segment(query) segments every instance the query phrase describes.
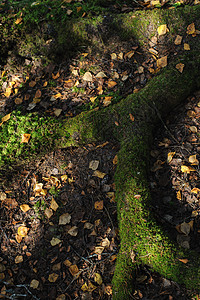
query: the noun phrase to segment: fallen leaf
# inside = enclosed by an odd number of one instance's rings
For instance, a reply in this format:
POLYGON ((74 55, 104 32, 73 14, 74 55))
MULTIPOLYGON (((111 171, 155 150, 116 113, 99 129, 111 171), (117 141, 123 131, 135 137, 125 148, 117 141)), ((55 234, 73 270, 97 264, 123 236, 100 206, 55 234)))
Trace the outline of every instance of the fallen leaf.
POLYGON ((16 235, 15 237, 17 242, 20 243, 21 243, 22 239, 23 239, 22 236, 21 236, 17 234, 16 235))
POLYGON ((182 41, 182 36, 178 35, 177 35, 175 40, 174 43, 176 45, 180 45, 182 41))
POLYGON ((104 250, 104 247, 100 246, 96 247, 95 246, 94 253, 96 254, 101 255, 104 250))
POLYGON ((24 133, 26 134, 22 134, 21 139, 21 143, 28 143, 30 139, 31 135, 32 134, 28 134, 24 133))
POLYGON ((130 112, 129 115, 130 119, 133 123, 135 119, 134 117, 130 112))
POLYGON ((52 198, 50 208, 54 210, 55 212, 57 210, 59 206, 55 200, 53 199, 55 198, 52 198))
POLYGON ((36 85, 36 82, 35 81, 31 81, 30 83, 29 81, 29 87, 33 87, 32 88, 36 85))
POLYGON ((199 162, 196 157, 196 155, 192 155, 190 156, 189 157, 189 162, 193 165, 198 165, 199 163, 199 162))
POLYGON ((104 72, 100 71, 102 72, 96 73, 98 74, 94 77, 99 78, 103 78, 107 77, 104 72))
POLYGON ((138 69, 138 73, 141 74, 144 72, 144 67, 143 66, 139 66, 138 69))
POLYGON ((88 222, 87 221, 84 225, 84 229, 88 229, 89 230, 93 229, 94 225, 88 222))
POLYGON ((15 100, 14 100, 16 105, 20 105, 23 101, 23 99, 21 98, 15 98, 15 100))
POLYGON ((106 195, 110 200, 110 202, 115 202, 115 193, 113 192, 110 192, 106 193, 106 195))
POLYGON ((61 180, 62 182, 66 182, 68 178, 69 177, 65 174, 66 175, 61 175, 61 180))
POLYGON ((190 23, 192 24, 188 25, 186 33, 192 35, 190 34, 194 34, 196 30, 195 28, 195 24, 194 23, 190 23))
POLYGON ((126 57, 130 59, 131 59, 135 53, 135 51, 130 51, 124 55, 125 59, 126 57))
POLYGON ((77 236, 78 232, 78 227, 77 226, 73 226, 73 228, 72 226, 70 230, 69 228, 68 234, 70 234, 72 236, 77 236))
POLYGON ((96 201, 94 204, 94 208, 97 210, 102 210, 104 205, 103 204, 103 200, 98 200, 100 201, 96 201))
POLYGON ((52 78, 55 80, 60 77, 60 73, 58 71, 56 75, 55 76, 52 72, 52 78))
POLYGON ((6 88, 6 90, 4 94, 7 98, 11 95, 12 91, 12 88, 6 88))
POLYGON ((93 81, 93 78, 91 73, 90 72, 86 72, 83 77, 82 79, 89 82, 93 81))
POLYGON ((77 11, 77 13, 81 11, 82 9, 82 7, 76 7, 77 11))
POLYGON ((58 116, 56 117, 60 116, 61 112, 62 114, 62 109, 56 108, 54 111, 55 116, 58 116))
POLYGON ((101 172, 97 170, 95 170, 93 174, 93 176, 95 176, 102 179, 105 177, 106 173, 101 172))
POLYGON ((58 279, 59 275, 55 273, 51 273, 53 274, 50 274, 48 278, 49 282, 53 282, 52 283, 56 281, 58 279))
POLYGON ((39 285, 39 281, 34 279, 33 279, 30 284, 30 288, 37 289, 39 285))
POLYGON ((90 161, 89 165, 89 169, 95 170, 94 171, 98 169, 99 163, 99 161, 97 160, 92 160, 94 161, 90 161))
POLYGON ((182 73, 185 65, 182 63, 180 63, 176 65, 176 69, 181 73, 182 73))
POLYGON ((101 243, 101 246, 105 248, 109 248, 110 244, 110 242, 108 238, 104 238, 101 243))
POLYGON ((54 95, 54 98, 57 99, 62 97, 62 94, 60 93, 58 93, 54 95))
POLYGON ((157 60, 157 67, 163 68, 167 66, 167 56, 165 56, 161 57, 161 58, 157 60))
POLYGON ((31 209, 29 205, 27 204, 22 204, 21 206, 20 204, 20 209, 24 212, 26 212, 31 209))
POLYGON ((23 256, 16 256, 15 259, 15 263, 17 264, 23 262, 23 256))
POLYGON ((108 88, 112 88, 118 84, 114 81, 110 80, 108 82, 108 88))
POLYGON ((52 270, 53 271, 60 271, 61 267, 61 263, 56 263, 58 264, 53 265, 52 270))
POLYGON ((167 162, 170 163, 172 161, 173 157, 174 156, 176 152, 169 152, 167 158, 167 162))
POLYGON ((192 133, 197 133, 197 131, 198 131, 196 126, 190 126, 189 128, 192 133))
POLYGON ((114 60, 118 59, 117 58, 117 54, 116 53, 112 53, 111 55, 111 59, 114 60))
POLYGON ((2 201, 2 204, 8 209, 13 209, 17 207, 18 205, 17 201, 13 198, 6 198, 6 199, 2 201))
POLYGON ((165 35, 168 31, 169 33, 169 29, 168 29, 166 24, 162 24, 164 25, 160 25, 157 30, 159 35, 165 35))
POLYGON ((94 280, 97 284, 101 285, 103 281, 101 275, 99 273, 95 273, 94 276, 94 280))
POLYGON ((67 258, 64 262, 64 264, 68 267, 70 267, 72 264, 67 258))
POLYGON ((1 121, 2 123, 8 121, 10 118, 11 114, 12 113, 8 114, 3 117, 2 117, 1 121))
POLYGON ((197 193, 200 192, 200 189, 195 187, 195 189, 194 187, 191 191, 191 193, 199 194, 197 193))
POLYGON ((59 218, 59 225, 64 225, 69 224, 71 219, 71 215, 68 213, 64 213, 66 214, 62 214, 59 218))
POLYGON ((190 49, 190 45, 188 43, 184 43, 184 50, 189 51, 190 49))
POLYGON ((71 15, 73 11, 69 9, 67 9, 67 15, 71 15))
POLYGON ((15 22, 16 26, 17 25, 21 23, 23 19, 20 17, 21 18, 17 18, 17 20, 15 22))
POLYGON ((111 104, 111 101, 112 97, 110 96, 108 96, 104 98, 103 101, 103 106, 106 107, 111 104))
POLYGON ((189 235, 190 231, 190 225, 188 223, 184 222, 181 224, 180 223, 180 228, 181 232, 185 234, 185 235, 189 235))
POLYGON ((195 169, 189 166, 182 165, 181 167, 181 171, 184 173, 187 173, 188 174, 192 171, 197 171, 195 169))
POLYGON ((29 229, 28 228, 24 226, 20 226, 18 229, 17 234, 22 237, 23 237, 27 236, 29 229))
POLYGON ((81 289, 85 292, 91 292, 97 288, 97 287, 93 285, 89 280, 87 285, 86 281, 82 286, 81 289))
POLYGON ((190 110, 187 111, 187 116, 192 118, 196 116, 196 113, 194 111, 190 110))
POLYGON ((66 298, 65 294, 61 294, 55 299, 58 300, 66 300, 66 298))
POLYGON ((79 270, 77 266, 78 265, 70 265, 69 270, 72 275, 72 276, 76 276, 79 272, 79 270))
POLYGON ((46 208, 44 212, 47 217, 48 218, 52 218, 50 217, 54 214, 53 213, 52 209, 46 208))
POLYGON ((93 96, 95 97, 90 97, 90 100, 93 104, 94 102, 97 98, 97 96, 93 96))
POLYGON ((187 259, 179 259, 179 261, 185 264, 188 263, 189 260, 187 259))
POLYGON ((61 240, 57 238, 53 237, 51 241, 50 242, 52 246, 55 246, 59 244, 60 242, 61 244, 61 240))
POLYGON ((113 163, 115 166, 118 162, 118 155, 115 155, 114 159, 113 157, 113 163))
POLYGON ((48 83, 46 80, 43 85, 43 87, 45 87, 49 84, 48 83))
POLYGON ((182 197, 180 189, 177 193, 176 197, 178 200, 182 200, 182 197))

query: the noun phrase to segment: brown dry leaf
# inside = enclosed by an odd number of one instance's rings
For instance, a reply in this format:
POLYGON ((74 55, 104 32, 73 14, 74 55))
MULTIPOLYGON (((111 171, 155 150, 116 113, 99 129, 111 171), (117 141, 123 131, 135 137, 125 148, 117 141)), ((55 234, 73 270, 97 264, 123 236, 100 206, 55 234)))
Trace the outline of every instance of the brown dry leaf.
POLYGON ((6 199, 2 201, 2 204, 8 209, 13 209, 17 207, 18 205, 17 201, 13 198, 6 198, 6 199))
POLYGON ((192 118, 196 116, 196 115, 195 111, 189 110, 187 112, 187 116, 192 118))
POLYGON ((66 300, 66 298, 65 294, 61 294, 55 299, 58 300, 66 300))
POLYGON ((16 256, 15 259, 15 263, 17 264, 23 262, 23 256, 16 256))
POLYGON ((114 80, 109 80, 107 84, 108 84, 108 88, 112 88, 117 85, 117 82, 113 81, 114 80))
POLYGON ((54 111, 55 116, 58 117, 59 117, 62 112, 62 109, 56 108, 54 111))
POLYGON ((118 162, 118 156, 117 153, 113 159, 113 163, 115 166, 118 162))
POLYGON ((36 85, 36 82, 35 81, 31 81, 30 83, 29 81, 29 87, 33 87, 32 88, 36 85))
POLYGON ((103 281, 101 275, 99 273, 95 273, 94 276, 94 280, 97 284, 101 285, 103 281))
POLYGON ((186 235, 188 236, 190 232, 190 228, 191 229, 189 224, 185 222, 184 221, 181 225, 180 223, 180 231, 186 235))
POLYGON ((55 76, 52 72, 52 78, 55 80, 60 77, 60 73, 58 71, 56 75, 55 76))
POLYGON ((73 264, 67 259, 64 261, 64 266, 65 264, 68 268, 69 267, 73 264))
POLYGON ((59 206, 55 200, 53 199, 55 198, 52 198, 50 208, 54 210, 55 212, 57 210, 59 206))
POLYGON ((39 281, 34 279, 33 279, 30 284, 30 288, 37 289, 39 285, 39 281))
POLYGON ((28 134, 24 133, 26 134, 22 134, 21 139, 21 143, 28 143, 30 139, 31 135, 32 134, 28 134))
POLYGON ((57 238, 53 237, 51 241, 50 240, 51 246, 55 246, 61 243, 61 240, 57 238))
POLYGON ((15 100, 14 100, 16 105, 20 105, 23 101, 23 99, 21 98, 15 98, 15 100))
POLYGON ((4 94, 7 98, 11 95, 12 91, 12 88, 8 88, 10 87, 6 88, 6 90, 4 94))
POLYGON ((79 272, 79 270, 77 266, 78 265, 70 265, 69 270, 72 275, 72 276, 76 276, 79 272))
POLYGON ((130 59, 132 58, 135 53, 135 51, 131 51, 127 52, 124 56, 126 59, 126 57, 130 59))
POLYGON ((181 190, 180 189, 177 193, 176 197, 178 200, 182 200, 181 190))
POLYGON ((194 187, 191 191, 191 193, 199 194, 197 193, 200 192, 200 189, 195 187, 195 189, 194 187))
POLYGON ((110 96, 108 96, 104 98, 103 101, 103 106, 106 107, 111 104, 111 99, 114 97, 110 96))
POLYGON ((105 177, 106 173, 101 172, 97 170, 95 170, 93 174, 93 176, 95 176, 102 179, 105 177))
POLYGON ((158 55, 158 51, 153 48, 149 48, 149 52, 152 54, 157 56, 158 55))
POLYGON ((193 33, 194 35, 196 31, 195 27, 195 24, 193 23, 192 22, 189 26, 188 24, 187 31, 186 33, 192 35, 193 33))
MULTIPOLYGON (((105 293, 110 296, 112 295, 112 289, 111 285, 107 285, 104 290, 105 293)), ((141 296, 141 298, 142 298, 142 297, 141 296)))
POLYGON ((182 73, 185 65, 182 63, 180 63, 176 65, 176 69, 181 73, 182 73))
POLYGON ((184 50, 189 51, 190 49, 190 45, 188 43, 184 43, 184 50))
POLYGON ((30 96, 29 94, 25 94, 24 99, 25 101, 29 100, 30 96))
POLYGON ((157 67, 159 68, 163 68, 167 66, 167 57, 169 56, 165 56, 161 57, 161 58, 157 60, 157 67))
POLYGON ((89 230, 93 229, 94 225, 88 222, 87 221, 84 225, 84 229, 88 229, 89 230))
POLYGON ((15 237, 17 242, 20 243, 21 243, 22 239, 23 239, 22 236, 21 236, 17 234, 16 235, 15 237))
POLYGON ((80 6, 78 7, 76 7, 77 13, 81 11, 82 9, 82 7, 80 6))
POLYGON ((99 165, 99 161, 97 160, 94 160, 90 161, 89 165, 89 169, 92 169, 93 171, 97 170, 99 165))
POLYGON ((64 225, 69 224, 71 219, 71 215, 68 213, 64 213, 66 214, 62 214, 59 218, 59 225, 64 225))
POLYGON ((71 15, 73 11, 69 9, 67 9, 67 15, 71 15))
POLYGON ((174 156, 176 152, 170 152, 168 153, 167 162, 170 163, 172 161, 173 157, 174 156))
POLYGON ((93 77, 91 73, 90 72, 86 72, 83 77, 82 79, 86 81, 91 82, 93 81, 93 77))
POLYGON ((17 234, 22 237, 23 237, 27 236, 29 229, 28 228, 24 226, 20 226, 18 229, 17 234))
POLYGON ((16 26, 17 25, 21 23, 23 19, 20 17, 21 18, 17 18, 17 20, 15 22, 16 26))
POLYGON ((38 89, 35 94, 35 98, 40 98, 42 94, 41 90, 38 89))
POLYGON ((187 259, 179 259, 179 261, 185 264, 188 263, 189 260, 187 259))
POLYGON ((196 157, 196 155, 192 155, 190 156, 189 157, 189 162, 193 165, 198 165, 199 163, 199 162, 196 157))
POLYGON ((181 171, 184 173, 187 173, 188 174, 192 171, 197 171, 195 169, 189 166, 182 165, 181 167, 181 171))
POLYGON ((98 74, 94 77, 99 78, 103 78, 107 77, 104 72, 100 71, 99 73, 96 73, 98 74))
POLYGON ((53 213, 52 209, 46 208, 44 212, 48 219, 52 217, 51 216, 53 215, 53 213))
POLYGON ((31 209, 29 205, 27 204, 22 204, 21 206, 20 204, 20 209, 24 212, 26 212, 31 209))
POLYGON ((36 196, 39 196, 43 190, 42 187, 43 189, 43 183, 36 183, 33 188, 33 192, 34 191, 36 196))
POLYGON ((178 35, 177 35, 175 40, 174 43, 176 45, 180 45, 182 41, 182 36, 178 35))
POLYGON ((50 274, 48 278, 49 282, 53 282, 52 283, 56 282, 57 278, 58 280, 59 275, 55 273, 51 273, 53 274, 50 274))
POLYGON ((188 223, 189 225, 191 230, 193 231, 194 227, 193 229, 194 224, 194 220, 192 220, 188 223))
POLYGON ((198 131, 196 126, 190 126, 189 128, 192 133, 197 133, 197 131, 198 131))
POLYGON ((168 29, 166 24, 162 24, 164 25, 160 25, 157 30, 159 35, 165 35, 168 31, 169 33, 169 29, 168 29))
POLYGON ((101 246, 105 248, 109 248, 110 244, 110 242, 108 238, 104 238, 101 243, 101 246))
POLYGON ((103 202, 103 200, 99 200, 101 201, 96 201, 94 204, 94 208, 97 210, 102 210, 104 205, 103 202))
POLYGON ((61 263, 56 263, 58 264, 53 265, 52 270, 53 271, 60 271, 61 267, 61 263))
POLYGON ((70 228, 68 232, 68 234, 70 234, 72 236, 77 236, 78 232, 78 227, 76 226, 74 226, 70 228))
POLYGON ((133 123, 135 119, 134 117, 130 112, 129 115, 130 119, 133 123))
POLYGON ((6 193, 2 192, 0 192, 0 201, 4 201, 5 200, 7 196, 6 197, 6 193))

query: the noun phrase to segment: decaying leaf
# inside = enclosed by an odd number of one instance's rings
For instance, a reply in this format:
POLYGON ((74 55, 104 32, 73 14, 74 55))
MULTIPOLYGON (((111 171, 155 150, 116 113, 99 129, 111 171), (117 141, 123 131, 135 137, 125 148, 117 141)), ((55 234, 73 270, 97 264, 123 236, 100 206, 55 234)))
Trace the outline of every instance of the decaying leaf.
POLYGON ((84 292, 91 292, 97 288, 97 287, 93 285, 89 280, 87 285, 86 281, 81 288, 84 292))
POLYGON ((190 225, 188 223, 184 222, 181 224, 180 225, 180 231, 186 235, 189 235, 190 231, 190 225))
POLYGON ((94 252, 96 254, 101 255, 104 250, 104 247, 100 246, 96 246, 98 247, 95 247, 94 252))
POLYGON ((196 115, 195 111, 191 110, 188 110, 187 112, 187 116, 192 118, 196 116, 196 115))
POLYGON ((69 224, 71 219, 71 215, 68 213, 64 213, 66 214, 62 214, 59 218, 59 225, 64 225, 69 224))
POLYGON ((176 152, 169 152, 167 158, 167 162, 170 163, 172 161, 173 157, 174 156, 176 152))
POLYGON ((103 78, 107 77, 104 72, 100 71, 102 72, 100 72, 94 77, 99 78, 103 78))
POLYGON ((101 275, 99 273, 95 273, 94 276, 94 280, 97 284, 101 285, 103 281, 101 275))
POLYGON ((23 20, 21 16, 20 18, 17 18, 17 20, 15 22, 16 25, 20 24, 22 21, 23 20))
POLYGON ((188 43, 184 43, 184 50, 189 51, 190 49, 190 45, 188 43))
POLYGON ((22 239, 23 239, 22 236, 21 236, 17 234, 16 235, 15 237, 17 242, 20 243, 21 243, 22 239))
POLYGON ((23 256, 16 256, 15 259, 15 263, 17 264, 23 262, 23 256))
POLYGON ((79 270, 77 266, 78 265, 70 265, 69 270, 72 275, 72 276, 76 276, 79 272, 79 270))
POLYGON ((0 201, 4 201, 5 200, 7 196, 6 197, 6 193, 2 192, 0 192, 0 201))
POLYGON ((55 273, 51 273, 53 274, 50 274, 48 278, 49 282, 53 282, 51 283, 56 282, 57 278, 58 280, 59 275, 55 273))
POLYGON ((52 209, 46 208, 44 212, 48 219, 52 217, 51 216, 53 215, 53 213, 52 209))
POLYGON ((70 267, 72 264, 67 258, 64 262, 64 264, 68 267, 70 267))
POLYGON ((180 45, 182 41, 182 36, 178 35, 177 35, 175 40, 174 43, 176 45, 180 45))
POLYGON ((93 176, 103 179, 105 177, 106 173, 101 172, 97 170, 95 170, 95 173, 94 171, 93 176))
POLYGON ((12 91, 12 88, 6 88, 6 90, 4 94, 6 98, 7 96, 7 98, 11 95, 12 91))
POLYGON ((13 209, 17 207, 18 205, 17 201, 13 198, 6 198, 6 199, 2 201, 2 204, 8 209, 13 209))
POLYGON ((103 200, 99 200, 101 201, 96 201, 94 204, 94 208, 97 210, 102 210, 104 205, 103 204, 103 200))
POLYGON ((179 261, 185 264, 188 263, 189 260, 187 259, 179 259, 179 261))
POLYGON ((192 133, 197 133, 197 131, 198 131, 196 126, 190 126, 189 128, 192 133))
POLYGON ((57 107, 54 111, 55 116, 59 117, 62 112, 62 109, 58 108, 57 107))
POLYGON ((115 157, 113 159, 113 163, 115 166, 118 162, 118 156, 116 154, 115 157))
POLYGON ((159 35, 165 35, 168 31, 169 33, 169 29, 168 29, 166 24, 162 24, 164 25, 160 25, 157 30, 159 35))
POLYGON ((55 212, 57 210, 59 206, 55 200, 53 199, 55 198, 52 198, 50 208, 54 210, 55 212))
POLYGON ((66 300, 66 298, 65 294, 61 294, 55 299, 58 300, 66 300))
POLYGON ((84 229, 88 229, 89 230, 93 229, 94 225, 88 222, 87 221, 84 225, 84 229))
POLYGON ((195 25, 196 24, 192 23, 189 25, 188 24, 187 31, 186 33, 191 35, 195 33, 196 29, 195 30, 195 25))
POLYGON ((26 134, 22 134, 21 139, 21 143, 28 143, 30 139, 31 135, 32 134, 28 134, 24 133, 26 134))
POLYGON ((103 106, 106 107, 111 104, 111 101, 112 97, 110 96, 108 96, 104 98, 103 101, 103 106))
POLYGON ((70 230, 69 228, 68 234, 70 234, 72 236, 77 236, 78 232, 78 227, 77 226, 73 226, 73 228, 72 226, 70 230))
POLYGON ((198 165, 199 163, 199 162, 196 157, 196 155, 192 155, 190 156, 189 157, 189 162, 193 165, 198 165))
POLYGON ((108 238, 107 237, 105 238, 101 241, 101 246, 105 248, 109 248, 110 244, 110 242, 108 238))
POLYGON ((29 205, 27 204, 22 204, 21 206, 20 204, 20 209, 24 212, 26 212, 31 209, 29 205))
POLYGON ((29 81, 29 87, 33 87, 32 88, 36 85, 36 82, 35 81, 31 81, 30 83, 29 81))
POLYGON ((19 236, 23 237, 27 236, 29 229, 28 228, 24 226, 21 226, 19 227, 17 232, 19 236))
POLYGON ((157 67, 159 68, 163 68, 167 66, 167 56, 164 56, 160 58, 157 60, 157 67))
POLYGON ((176 69, 181 73, 182 73, 185 65, 182 63, 180 63, 176 65, 176 69))
POLYGON ((93 78, 91 73, 90 72, 86 72, 83 77, 83 80, 90 82, 93 81, 93 78))
POLYGON ((30 284, 30 288, 37 289, 39 285, 39 281, 34 279, 33 279, 30 284))
POLYGON ((112 53, 111 55, 111 59, 114 60, 118 59, 117 58, 117 54, 116 53, 112 53))
POLYGON ((97 160, 92 160, 91 162, 90 160, 89 167, 90 169, 94 170, 94 171, 98 169, 99 163, 99 161, 97 160))
POLYGON ((57 238, 53 237, 51 241, 50 242, 52 246, 55 246, 59 244, 60 242, 61 244, 61 240, 57 238))
POLYGON ((60 73, 58 71, 56 75, 55 76, 52 72, 52 78, 55 80, 59 78, 60 77, 60 73))

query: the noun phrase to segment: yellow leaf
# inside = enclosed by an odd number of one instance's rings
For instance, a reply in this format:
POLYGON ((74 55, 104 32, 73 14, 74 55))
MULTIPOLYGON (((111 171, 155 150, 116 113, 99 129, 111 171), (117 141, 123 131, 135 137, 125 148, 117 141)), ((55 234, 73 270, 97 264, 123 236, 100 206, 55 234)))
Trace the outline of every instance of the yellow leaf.
POLYGON ((65 174, 66 175, 61 175, 61 180, 62 182, 66 182, 68 178, 69 177, 65 174))
POLYGON ((187 259, 179 259, 179 261, 184 263, 184 264, 188 263, 189 260, 187 259))
POLYGON ((167 162, 170 163, 172 161, 173 157, 174 156, 176 152, 170 152, 168 153, 167 162))
POLYGON ((192 118, 196 116, 196 113, 194 111, 190 110, 187 111, 187 116, 192 118))
POLYGON ((101 285, 103 281, 102 282, 102 278, 100 274, 99 273, 95 273, 94 276, 94 280, 97 284, 101 285))
POLYGON ((168 31, 169 33, 169 29, 168 29, 166 24, 162 24, 164 25, 159 26, 157 30, 159 35, 163 35, 167 33, 168 31))
POLYGON ((25 204, 21 204, 23 205, 20 205, 20 209, 24 212, 26 212, 31 209, 29 205, 25 204))
POLYGON ((194 165, 198 165, 199 163, 200 162, 196 159, 196 155, 191 155, 189 158, 189 162, 194 165))
POLYGON ((114 81, 110 80, 108 82, 108 88, 112 88, 118 84, 114 81))
POLYGON ((15 21, 15 24, 20 24, 22 22, 22 18, 21 17, 19 18, 15 21))
POLYGON ((27 236, 29 228, 28 230, 28 228, 24 226, 20 226, 18 229, 18 232, 17 232, 19 236, 25 237, 26 236, 27 236))
POLYGON ((157 67, 163 68, 163 67, 167 66, 167 56, 163 56, 165 57, 161 57, 161 58, 157 60, 157 67))
POLYGON ((117 58, 117 57, 116 53, 112 53, 111 55, 111 59, 114 60, 118 59, 117 58))
POLYGON ((59 244, 60 242, 61 244, 61 240, 57 238, 53 237, 51 241, 50 242, 52 246, 55 246, 59 244))
POLYGON ((180 190, 178 191, 176 196, 178 200, 182 200, 181 191, 180 190))
POLYGON ((57 99, 57 98, 61 98, 62 94, 61 93, 57 93, 57 94, 53 96, 53 97, 57 99))
POLYGON ((70 265, 69 270, 72 275, 72 276, 76 276, 79 272, 79 270, 77 266, 78 265, 70 265))
POLYGON ((112 97, 110 96, 108 96, 104 98, 103 101, 103 106, 105 107, 111 104, 111 101, 112 97))
POLYGON ((1 121, 4 122, 8 121, 10 118, 11 114, 12 113, 8 114, 3 117, 2 117, 1 121))
POLYGON ((30 139, 31 135, 32 134, 22 134, 21 141, 21 143, 28 143, 30 139))
POLYGON ((95 97, 90 97, 90 100, 93 104, 94 102, 97 98, 97 96, 93 96, 95 97))
POLYGON ((15 263, 17 264, 23 262, 23 256, 16 256, 15 259, 15 263))
POLYGON ((197 131, 197 127, 193 126, 190 126, 189 128, 192 133, 197 133, 198 129, 197 131))
POLYGON ((130 112, 129 115, 130 119, 133 123, 135 119, 134 117, 130 112))
POLYGON ((188 43, 184 43, 184 50, 189 51, 190 49, 190 45, 188 43))
POLYGON ((4 94, 7 98, 11 95, 12 91, 12 88, 6 88, 6 90, 4 94))
POLYGON ((182 63, 180 63, 176 65, 176 69, 181 73, 182 73, 185 65, 182 63))
POLYGON ((198 194, 196 193, 200 192, 200 189, 195 187, 195 189, 194 187, 191 191, 191 193, 193 193, 198 194))
POLYGON ((105 177, 106 173, 101 172, 97 170, 95 170, 93 174, 93 176, 95 176, 102 179, 105 177))
POLYGON ((115 157, 113 159, 113 163, 115 166, 118 162, 118 156, 116 154, 115 157))
POLYGON ((30 288, 37 289, 39 285, 39 281, 34 279, 33 279, 30 284, 30 288))
POLYGON ((194 34, 196 30, 195 28, 195 24, 193 23, 192 22, 189 26, 188 24, 187 31, 186 33, 189 34, 194 34))
POLYGON ((176 45, 180 45, 182 41, 182 36, 178 35, 177 35, 175 40, 174 43, 176 45))
POLYGON ((64 262, 64 264, 68 267, 70 267, 72 264, 67 258, 64 262))
POLYGON ((22 236, 21 236, 17 234, 16 235, 15 237, 17 242, 20 243, 21 243, 22 239, 23 239, 22 236))
POLYGON ((192 171, 197 171, 195 169, 189 166, 182 165, 181 167, 181 171, 184 173, 187 173, 188 174, 192 171))
POLYGON ((45 83, 44 81, 43 87, 46 87, 48 84, 47 80, 45 83))
POLYGON ((98 210, 102 210, 104 205, 103 204, 103 200, 99 200, 101 201, 96 201, 94 204, 95 209, 98 210))
POLYGON ((55 80, 60 77, 60 73, 58 71, 56 75, 55 76, 52 72, 52 78, 55 80))
POLYGON ((115 193, 113 192, 109 192, 105 195, 110 199, 110 202, 115 202, 115 193))
POLYGON ((51 273, 53 274, 50 274, 48 278, 49 282, 53 282, 52 283, 56 281, 58 279, 59 275, 55 273, 51 273))

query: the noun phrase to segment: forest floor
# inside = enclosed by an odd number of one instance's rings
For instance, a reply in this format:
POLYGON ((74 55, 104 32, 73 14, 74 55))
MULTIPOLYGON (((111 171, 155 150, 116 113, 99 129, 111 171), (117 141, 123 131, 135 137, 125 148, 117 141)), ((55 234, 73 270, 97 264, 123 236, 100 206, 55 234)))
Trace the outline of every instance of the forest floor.
MULTIPOLYGON (((117 210, 115 199, 114 173, 117 163, 117 153, 120 147, 115 143, 105 142, 101 144, 89 144, 79 148, 60 149, 37 158, 0 185, 0 211, 1 249, 0 262, 0 298, 13 299, 112 299, 112 287, 111 283, 120 242, 118 237, 117 210)), ((188 51, 189 42, 199 31, 191 35, 179 36, 170 47, 166 35, 156 35, 150 40, 145 54, 134 41, 132 44, 116 40, 99 55, 90 48, 82 50, 71 59, 60 64, 51 64, 44 68, 41 62, 11 56, 1 70, 2 86, 0 102, 0 113, 8 119, 2 119, 1 125, 9 120, 9 114, 18 109, 25 113, 32 112, 58 118, 70 118, 84 111, 93 109, 97 110, 118 102, 129 94, 137 92, 171 60, 183 51, 188 51), (159 67, 156 58, 168 56, 168 60, 160 61, 159 67)), ((194 249, 199 252, 200 243, 199 238, 200 227, 199 218, 199 142, 200 93, 197 93, 188 99, 185 106, 174 112, 165 120, 160 120, 164 125, 155 135, 154 147, 151 152, 151 171, 149 179, 156 216, 182 247, 194 249)), ((132 299, 199 299, 197 295, 193 297, 186 289, 154 272, 147 266, 138 266, 132 299)), ((125 13, 135 8, 126 5, 119 11, 125 13)), ((177 68, 181 73, 185 65, 179 64, 177 68)), ((141 2, 145 9, 151 2, 141 2)), ((190 28, 186 28, 186 32, 192 29, 192 23, 190 28)), ((118 10, 118 6, 112 8, 118 10)), ((130 118, 134 118, 130 113, 130 118)))

